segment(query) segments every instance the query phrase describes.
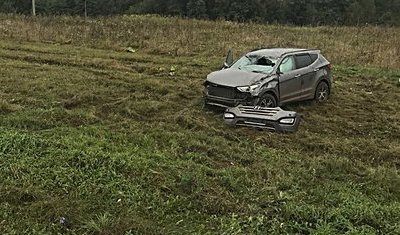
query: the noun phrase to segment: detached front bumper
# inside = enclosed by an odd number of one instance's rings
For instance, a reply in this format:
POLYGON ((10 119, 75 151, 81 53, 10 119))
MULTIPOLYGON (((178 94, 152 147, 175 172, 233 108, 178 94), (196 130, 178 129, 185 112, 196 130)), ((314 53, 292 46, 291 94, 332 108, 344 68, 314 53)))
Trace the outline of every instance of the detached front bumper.
POLYGON ((239 106, 227 109, 224 114, 224 118, 225 122, 229 125, 236 126, 242 126, 268 130, 272 131, 288 133, 297 131, 300 121, 300 119, 296 112, 289 111, 285 111, 280 108, 267 108, 255 106, 245 106, 239 105, 239 106))

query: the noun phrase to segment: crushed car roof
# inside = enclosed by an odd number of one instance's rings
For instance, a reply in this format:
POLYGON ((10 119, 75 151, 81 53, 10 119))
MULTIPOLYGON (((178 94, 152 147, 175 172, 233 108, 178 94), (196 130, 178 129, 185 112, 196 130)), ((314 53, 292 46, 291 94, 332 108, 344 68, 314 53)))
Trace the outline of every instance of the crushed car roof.
POLYGON ((268 49, 261 49, 252 51, 247 54, 249 56, 259 56, 257 55, 272 57, 276 58, 280 57, 285 54, 289 53, 305 51, 317 51, 314 49, 310 49, 292 48, 270 48, 268 49))

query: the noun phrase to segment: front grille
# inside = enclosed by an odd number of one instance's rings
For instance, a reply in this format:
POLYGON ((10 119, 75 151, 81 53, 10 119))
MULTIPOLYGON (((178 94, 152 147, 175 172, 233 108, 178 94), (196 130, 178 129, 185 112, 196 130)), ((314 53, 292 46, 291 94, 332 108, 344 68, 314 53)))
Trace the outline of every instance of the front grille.
POLYGON ((244 114, 262 115, 265 116, 274 116, 279 110, 280 109, 270 108, 260 107, 256 106, 254 107, 250 107, 242 106, 244 107, 239 107, 240 112, 244 114))
POLYGON ((235 88, 229 87, 219 86, 214 84, 210 84, 207 88, 208 92, 208 95, 219 97, 221 97, 231 99, 235 99, 236 97, 236 92, 235 88))

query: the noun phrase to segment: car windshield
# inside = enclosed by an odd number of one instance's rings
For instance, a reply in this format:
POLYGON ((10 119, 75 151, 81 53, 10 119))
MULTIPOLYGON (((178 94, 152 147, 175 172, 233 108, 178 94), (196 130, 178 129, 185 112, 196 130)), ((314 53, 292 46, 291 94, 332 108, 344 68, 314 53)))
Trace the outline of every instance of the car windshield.
POLYGON ((262 73, 271 73, 277 61, 277 59, 264 56, 246 55, 241 58, 234 63, 231 67, 231 68, 235 68, 240 70, 244 70, 249 72, 262 73))

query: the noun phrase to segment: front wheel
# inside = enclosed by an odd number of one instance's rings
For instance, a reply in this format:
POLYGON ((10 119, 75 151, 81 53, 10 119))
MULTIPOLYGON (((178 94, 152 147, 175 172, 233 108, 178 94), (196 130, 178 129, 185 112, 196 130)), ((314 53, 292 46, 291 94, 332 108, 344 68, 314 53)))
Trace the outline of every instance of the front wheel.
POLYGON ((315 100, 320 103, 327 101, 329 97, 330 91, 330 89, 327 83, 323 81, 319 83, 316 89, 315 96, 315 100))
POLYGON ((267 93, 262 96, 261 97, 258 101, 256 105, 261 107, 272 108, 277 107, 277 101, 275 97, 271 94, 267 93))

